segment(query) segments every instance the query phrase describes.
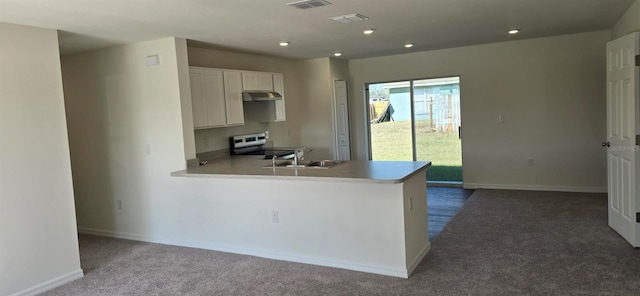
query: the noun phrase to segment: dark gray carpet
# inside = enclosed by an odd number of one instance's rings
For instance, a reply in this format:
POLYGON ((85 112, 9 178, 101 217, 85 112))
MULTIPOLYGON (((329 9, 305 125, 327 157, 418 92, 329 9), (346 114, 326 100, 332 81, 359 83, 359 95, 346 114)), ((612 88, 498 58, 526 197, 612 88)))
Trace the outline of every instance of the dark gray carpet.
POLYGON ((195 249, 88 236, 80 236, 82 265, 86 274, 84 278, 50 291, 44 295, 637 295, 640 290, 640 250, 635 250, 607 226, 606 196, 602 194, 477 190, 458 213, 432 243, 432 249, 409 280, 343 270, 195 249))

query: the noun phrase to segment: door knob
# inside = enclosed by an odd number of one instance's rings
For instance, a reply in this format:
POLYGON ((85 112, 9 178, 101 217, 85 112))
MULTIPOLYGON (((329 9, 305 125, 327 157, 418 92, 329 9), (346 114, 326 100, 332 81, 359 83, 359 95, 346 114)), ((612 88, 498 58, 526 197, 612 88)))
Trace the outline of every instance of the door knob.
POLYGON ((604 142, 601 143, 602 147, 610 147, 610 142, 608 141, 604 142))

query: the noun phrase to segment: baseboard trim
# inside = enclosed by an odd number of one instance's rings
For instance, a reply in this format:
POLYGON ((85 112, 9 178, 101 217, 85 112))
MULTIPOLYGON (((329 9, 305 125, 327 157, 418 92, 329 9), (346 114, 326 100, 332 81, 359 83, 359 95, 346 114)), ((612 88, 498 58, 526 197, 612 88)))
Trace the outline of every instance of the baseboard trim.
POLYGON ((411 262, 408 266, 407 269, 407 279, 413 272, 424 258, 431 248, 430 242, 427 242, 427 243, 424 247, 415 258, 411 262))
POLYGON ((86 228, 78 227, 77 229, 78 233, 82 234, 86 234, 107 237, 122 239, 155 243, 166 244, 166 243, 161 242, 165 240, 155 238, 148 236, 144 236, 130 233, 118 232, 111 231, 92 228, 86 228))
POLYGON ((77 270, 72 272, 50 280, 16 293, 10 296, 26 296, 37 295, 44 292, 78 279, 83 278, 84 274, 81 268, 77 270))
POLYGON ((426 181, 427 186, 436 187, 446 187, 461 188, 463 187, 463 183, 462 182, 458 182, 440 181, 426 181))
POLYGON ((429 250, 430 244, 421 252, 421 256, 413 261, 417 261, 411 269, 406 269, 375 265, 364 264, 340 260, 300 255, 293 255, 284 253, 255 249, 243 248, 222 244, 206 242, 189 241, 185 241, 159 237, 142 235, 130 233, 116 232, 98 229, 78 227, 78 233, 116 238, 170 245, 195 248, 246 255, 278 260, 309 264, 377 274, 405 278, 412 272, 429 250))
POLYGON ((542 191, 574 192, 595 193, 607 193, 607 187, 584 187, 562 186, 529 185, 521 185, 499 184, 473 183, 469 183, 465 182, 463 185, 463 189, 492 189, 515 190, 542 191))

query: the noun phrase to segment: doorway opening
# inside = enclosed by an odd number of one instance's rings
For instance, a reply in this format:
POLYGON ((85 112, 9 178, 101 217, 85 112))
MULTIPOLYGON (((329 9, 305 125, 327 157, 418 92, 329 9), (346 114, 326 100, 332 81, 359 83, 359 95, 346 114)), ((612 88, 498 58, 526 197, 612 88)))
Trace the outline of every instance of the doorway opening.
POLYGON ((456 76, 439 78, 376 83, 367 84, 370 159, 377 161, 431 161, 432 165, 427 171, 427 182, 462 183, 462 156, 460 102, 460 78, 456 76))

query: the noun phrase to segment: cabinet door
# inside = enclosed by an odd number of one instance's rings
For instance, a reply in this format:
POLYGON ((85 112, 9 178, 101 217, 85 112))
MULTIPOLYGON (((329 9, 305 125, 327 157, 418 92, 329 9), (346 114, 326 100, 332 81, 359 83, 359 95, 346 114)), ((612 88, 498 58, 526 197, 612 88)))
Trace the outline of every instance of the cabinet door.
POLYGON ((226 111, 226 125, 244 125, 244 113, 242 95, 242 75, 240 71, 224 71, 224 85, 225 89, 226 111))
POLYGON ((274 90, 273 77, 271 73, 259 73, 257 76, 258 90, 272 91, 274 90))
POLYGON ((253 91, 257 90, 268 91, 273 91, 273 79, 271 73, 258 72, 246 71, 242 71, 242 89, 246 91, 253 91))
POLYGON ((205 103, 207 118, 207 126, 211 127, 224 126, 226 122, 225 101, 225 95, 222 71, 208 69, 203 71, 204 75, 205 103))
POLYGON ((206 127, 208 123, 207 116, 205 101, 204 76, 202 69, 194 68, 190 68, 190 84, 192 104, 192 110, 193 116, 194 128, 206 127))
POLYGON ((245 90, 257 90, 258 85, 257 74, 254 72, 248 72, 244 71, 241 73, 242 79, 242 89, 245 90))
POLYGON ((283 74, 273 74, 273 81, 274 91, 280 93, 282 96, 282 100, 278 100, 274 102, 275 104, 275 122, 282 121, 286 121, 285 106, 285 96, 284 91, 283 74))

